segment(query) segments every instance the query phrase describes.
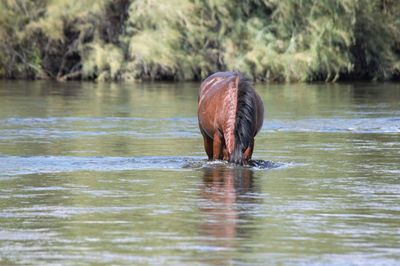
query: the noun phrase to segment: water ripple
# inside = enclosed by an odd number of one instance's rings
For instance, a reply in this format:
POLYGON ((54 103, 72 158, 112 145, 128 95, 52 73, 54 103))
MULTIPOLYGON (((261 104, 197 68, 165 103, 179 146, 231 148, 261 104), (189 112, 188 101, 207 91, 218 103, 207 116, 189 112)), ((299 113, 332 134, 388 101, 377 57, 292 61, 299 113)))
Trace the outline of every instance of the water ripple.
POLYGON ((267 131, 302 132, 320 132, 324 133, 328 132, 341 133, 346 133, 350 132, 355 133, 400 133, 400 117, 370 118, 339 118, 331 117, 329 118, 318 118, 295 120, 275 120, 265 121, 263 130, 267 131))
MULTIPOLYGON (((189 170, 213 167, 214 166, 224 164, 230 167, 239 167, 220 161, 210 162, 202 157, 190 156, 192 157, 164 156, 125 157, 94 157, 72 156, 33 156, 29 157, 15 156, 0 156, 0 165, 1 173, 0 178, 19 175, 49 173, 69 172, 82 171, 100 171, 104 172, 115 171, 138 170, 189 170)), ((257 160, 252 163, 252 169, 268 169, 292 165, 290 164, 270 162, 270 161, 257 160)))
POLYGON ((106 117, 102 118, 90 117, 58 117, 36 118, 24 118, 14 117, 0 120, 0 140, 27 139, 25 138, 43 139, 58 139, 88 137, 94 137, 106 135, 117 136, 127 136, 141 138, 170 138, 175 137, 183 138, 200 136, 196 117, 184 118, 186 117, 160 118, 152 118, 148 119, 137 117, 123 118, 125 117, 106 117))
MULTIPOLYGON (((128 118, 124 117, 106 117, 102 118, 92 117, 70 117, 24 118, 14 117, 0 120, 0 140, 6 141, 30 138, 35 140, 42 139, 62 139, 88 137, 111 136, 125 136, 137 138, 200 138, 197 117, 148 118, 132 117, 128 118)), ((367 117, 356 118, 328 117, 326 118, 316 118, 292 120, 278 119, 269 120, 268 117, 264 122, 263 132, 274 132, 279 131, 290 132, 355 133, 400 133, 400 117, 366 118, 367 117)))

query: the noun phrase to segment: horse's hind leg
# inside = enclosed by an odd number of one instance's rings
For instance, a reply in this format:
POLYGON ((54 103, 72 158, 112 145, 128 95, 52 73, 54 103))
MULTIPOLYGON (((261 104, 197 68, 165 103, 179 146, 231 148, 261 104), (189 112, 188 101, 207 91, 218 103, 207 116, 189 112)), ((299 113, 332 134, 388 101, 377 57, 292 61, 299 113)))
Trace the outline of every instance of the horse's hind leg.
POLYGON ((220 132, 218 130, 214 133, 213 144, 213 159, 216 160, 221 160, 223 157, 223 138, 220 132))
POLYGON ((211 160, 213 157, 213 141, 202 129, 201 132, 203 136, 204 144, 204 148, 207 154, 209 160, 211 160))
POLYGON ((244 151, 243 156, 243 160, 245 164, 248 164, 248 161, 251 159, 254 148, 254 139, 253 139, 250 144, 248 148, 244 151))
POLYGON ((223 149, 223 160, 228 161, 229 161, 229 155, 225 144, 224 142, 223 149))

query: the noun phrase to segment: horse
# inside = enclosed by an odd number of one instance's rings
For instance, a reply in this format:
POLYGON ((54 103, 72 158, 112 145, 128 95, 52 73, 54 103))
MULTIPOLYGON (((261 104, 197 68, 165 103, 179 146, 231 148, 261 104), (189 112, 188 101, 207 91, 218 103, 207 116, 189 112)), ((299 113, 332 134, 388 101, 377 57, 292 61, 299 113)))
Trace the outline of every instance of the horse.
POLYGON ((263 123, 264 113, 263 103, 260 97, 253 88, 249 79, 240 73, 236 72, 218 72, 206 78, 201 84, 198 96, 198 120, 200 131, 203 137, 204 143, 204 148, 209 160, 224 160, 235 164, 244 165, 248 165, 254 149, 254 138, 261 128, 263 123))

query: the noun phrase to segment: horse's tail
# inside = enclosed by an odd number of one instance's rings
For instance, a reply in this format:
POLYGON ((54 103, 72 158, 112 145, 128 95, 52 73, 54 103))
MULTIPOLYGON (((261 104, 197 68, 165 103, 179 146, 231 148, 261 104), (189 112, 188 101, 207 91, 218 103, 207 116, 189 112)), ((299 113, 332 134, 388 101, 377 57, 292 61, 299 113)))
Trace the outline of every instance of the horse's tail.
POLYGON ((256 115, 255 92, 251 84, 250 80, 239 74, 238 90, 237 99, 237 107, 236 112, 234 132, 235 138, 235 145, 233 153, 230 157, 230 163, 243 164, 243 153, 245 149, 249 147, 254 137, 254 124, 256 121, 256 115))

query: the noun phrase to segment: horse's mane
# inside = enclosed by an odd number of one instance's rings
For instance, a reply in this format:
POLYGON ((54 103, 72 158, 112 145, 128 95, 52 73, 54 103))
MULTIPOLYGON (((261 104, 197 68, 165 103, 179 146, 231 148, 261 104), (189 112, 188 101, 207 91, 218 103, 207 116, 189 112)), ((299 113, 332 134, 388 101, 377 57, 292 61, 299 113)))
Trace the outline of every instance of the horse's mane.
POLYGON ((235 146, 233 154, 231 155, 230 162, 238 164, 243 164, 243 150, 249 147, 254 136, 254 124, 256 121, 255 98, 255 92, 249 79, 242 75, 243 74, 239 74, 239 79, 237 104, 237 108, 235 122, 235 146))

